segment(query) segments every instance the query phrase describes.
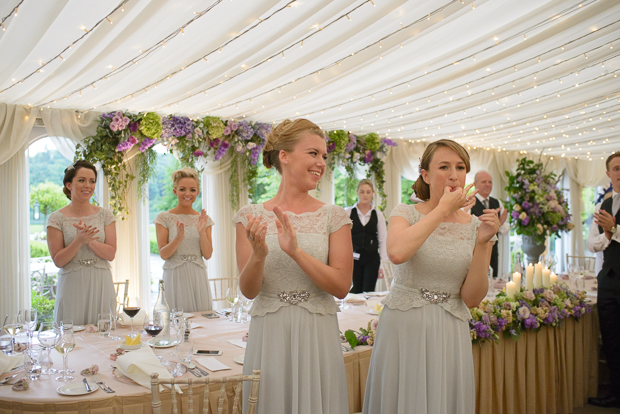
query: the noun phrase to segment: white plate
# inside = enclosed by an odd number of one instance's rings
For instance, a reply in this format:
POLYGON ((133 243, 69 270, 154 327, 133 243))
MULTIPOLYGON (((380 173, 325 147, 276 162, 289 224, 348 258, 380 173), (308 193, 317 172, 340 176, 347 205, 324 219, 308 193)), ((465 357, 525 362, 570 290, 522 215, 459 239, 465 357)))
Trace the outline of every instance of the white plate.
POLYGON ((368 313, 372 315, 379 315, 379 312, 381 312, 376 310, 376 309, 371 309, 367 310, 367 314, 368 313))
POLYGON ((167 345, 154 345, 154 342, 153 342, 155 338, 152 338, 147 341, 147 343, 148 345, 154 348, 168 348, 173 347, 179 344, 180 341, 172 341, 167 345))
POLYGON ((57 388, 57 392, 62 395, 72 396, 79 395, 83 395, 88 394, 94 392, 99 388, 97 384, 89 382, 89 386, 91 387, 91 391, 87 391, 85 386, 83 382, 79 381, 80 382, 74 382, 62 385, 57 388))
POLYGON ((85 326, 78 325, 74 325, 73 328, 73 332, 78 332, 83 331, 85 330, 85 326))
POLYGON ((123 341, 120 345, 121 348, 127 351, 135 350, 139 349, 143 347, 143 343, 141 343, 137 345, 128 345, 124 342, 123 341))
POLYGON ((184 312, 183 317, 187 319, 194 317, 194 314, 192 313, 185 313, 184 312))
POLYGON ((233 361, 241 365, 245 364, 244 363, 244 356, 246 355, 239 355, 235 357, 234 356, 233 361))

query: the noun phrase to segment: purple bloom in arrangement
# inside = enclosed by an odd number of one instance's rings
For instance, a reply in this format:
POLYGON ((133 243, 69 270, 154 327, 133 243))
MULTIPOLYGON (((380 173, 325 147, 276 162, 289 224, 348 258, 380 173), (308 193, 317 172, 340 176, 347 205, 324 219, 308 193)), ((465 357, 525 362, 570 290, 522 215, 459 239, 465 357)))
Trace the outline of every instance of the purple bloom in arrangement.
POLYGON ((358 337, 358 339, 360 342, 361 343, 365 343, 369 338, 370 337, 366 335, 362 335, 358 337))
POLYGON ((214 148, 218 147, 220 143, 220 139, 218 138, 215 139, 209 142, 209 146, 212 148, 214 148))
POLYGON ((140 145, 139 150, 143 153, 154 144, 156 140, 155 139, 145 138, 140 145))
POLYGON ((355 135, 353 134, 349 134, 349 142, 346 146, 345 148, 345 152, 349 152, 353 150, 356 147, 357 143, 357 139, 355 135))
POLYGON ((134 121, 129 124, 129 129, 131 133, 135 133, 138 131, 140 123, 138 121, 134 121))
POLYGON ((528 201, 524 201, 522 204, 522 206, 524 209, 528 209, 532 206, 531 205, 528 201))
POLYGON ((474 323, 474 330, 478 338, 487 338, 491 337, 492 333, 492 330, 487 326, 481 322, 478 322, 480 321, 474 323))
POLYGON ((511 216, 515 219, 517 219, 519 216, 519 212, 515 211, 512 211, 511 216))
POLYGON ((230 135, 232 133, 232 129, 231 129, 230 125, 229 125, 224 128, 223 135, 230 135))
POLYGON ((327 148, 327 153, 333 152, 334 151, 336 146, 335 142, 332 142, 327 148))
POLYGON ((382 143, 389 146, 396 147, 397 145, 397 143, 392 140, 388 138, 385 138, 381 140, 382 143))
POLYGON ((215 161, 219 160, 223 157, 230 146, 229 142, 227 141, 223 141, 220 145, 216 152, 215 157, 215 161))
POLYGON ((500 317, 500 318, 497 319, 497 328, 499 331, 503 330, 503 329, 507 323, 506 319, 500 317))
POLYGON ((373 159, 372 151, 368 150, 365 155, 364 160, 365 163, 370 163, 374 160, 373 159))
POLYGON ((251 150, 251 163, 252 165, 256 165, 258 161, 258 158, 261 152, 261 148, 257 147, 256 147, 251 150))
POLYGON ((559 229, 557 225, 553 225, 551 228, 552 233, 553 232, 557 232, 559 229))
POLYGON ((200 150, 197 150, 193 152, 193 155, 197 157, 203 156, 204 154, 204 152, 200 150))
POLYGON ((190 135, 194 132, 195 127, 193 121, 187 117, 170 116, 162 119, 162 133, 161 137, 164 139, 172 137, 184 137, 190 135))
POLYGON ((542 214, 542 210, 539 204, 537 203, 533 203, 530 210, 530 214, 532 214, 537 217, 538 217, 542 214))
POLYGON ((490 314, 486 313, 482 315, 481 319, 484 324, 489 325, 491 324, 490 320, 489 315, 490 314))
POLYGON ((503 305, 502 305, 505 310, 511 310, 512 306, 511 306, 510 302, 504 302, 503 305))
POLYGON ((526 217, 522 220, 522 224, 525 226, 527 226, 529 222, 529 217, 526 217))
POLYGON ((134 145, 138 143, 138 140, 132 135, 128 138, 128 142, 132 144, 130 145, 134 145))
POLYGON ((510 332, 510 335, 515 336, 517 336, 517 331, 516 333, 515 329, 512 329, 508 332, 510 332))
POLYGON ((271 126, 270 124, 262 123, 256 123, 254 126, 256 135, 257 135, 264 141, 262 142, 266 142, 267 136, 271 131, 271 126))
POLYGON ((532 315, 531 315, 526 319, 524 321, 524 327, 527 329, 535 329, 539 327, 539 323, 536 318, 532 315))
POLYGON ((228 127, 229 125, 231 131, 236 131, 238 127, 238 123, 234 122, 235 121, 231 121, 228 123, 228 127))
POLYGON ((122 141, 124 142, 120 142, 117 146, 116 149, 118 152, 122 152, 127 150, 131 148, 134 145, 127 141, 122 141))
POLYGON ((251 126, 247 121, 240 121, 237 127, 237 134, 241 140, 250 140, 254 134, 254 131, 251 126))

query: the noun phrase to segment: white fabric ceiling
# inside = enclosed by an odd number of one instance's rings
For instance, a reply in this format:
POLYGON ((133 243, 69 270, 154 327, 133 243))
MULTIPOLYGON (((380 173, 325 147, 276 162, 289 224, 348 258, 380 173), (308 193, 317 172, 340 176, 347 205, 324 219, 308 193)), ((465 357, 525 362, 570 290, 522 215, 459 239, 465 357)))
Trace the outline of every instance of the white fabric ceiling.
POLYGON ((415 0, 305 0, 289 1, 267 0, 129 0, 125 1, 85 0, 3 0, 0 4, 0 17, 6 30, 0 33, 0 102, 84 111, 128 110, 133 112, 154 110, 162 114, 205 115, 269 122, 302 116, 310 118, 326 129, 347 129, 357 133, 378 132, 383 136, 418 141, 452 137, 471 147, 513 151, 544 152, 550 155, 598 159, 619 149, 620 83, 614 72, 620 73, 620 2, 616 0, 415 0))

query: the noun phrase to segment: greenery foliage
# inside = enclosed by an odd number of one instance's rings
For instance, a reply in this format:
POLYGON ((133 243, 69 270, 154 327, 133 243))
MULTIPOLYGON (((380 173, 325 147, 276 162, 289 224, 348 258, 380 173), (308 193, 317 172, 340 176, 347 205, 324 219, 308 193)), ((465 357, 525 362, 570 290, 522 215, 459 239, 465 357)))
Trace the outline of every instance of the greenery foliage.
POLYGON ((35 186, 30 188, 30 207, 33 208, 38 201, 40 212, 44 218, 43 223, 46 223, 47 216, 53 212, 67 205, 70 202, 63 192, 62 186, 46 181, 47 182, 42 182, 35 186))
POLYGON ((30 242, 30 257, 32 258, 45 257, 50 256, 50 254, 47 243, 39 241, 33 240, 31 241, 30 242))
POLYGON ((38 322, 49 322, 53 321, 53 317, 54 305, 55 301, 53 299, 49 299, 45 296, 34 290, 31 290, 31 304, 32 308, 36 309, 38 314, 38 322))
POLYGON ((568 204, 562 191, 557 186, 558 179, 553 172, 545 172, 545 167, 541 161, 536 162, 523 157, 518 162, 517 171, 514 175, 506 171, 509 182, 505 189, 510 197, 506 207, 510 213, 511 227, 515 229, 517 234, 522 235, 532 236, 537 243, 543 244, 547 235, 557 235, 561 231, 570 231, 574 226, 570 221, 571 216, 568 209, 568 204))

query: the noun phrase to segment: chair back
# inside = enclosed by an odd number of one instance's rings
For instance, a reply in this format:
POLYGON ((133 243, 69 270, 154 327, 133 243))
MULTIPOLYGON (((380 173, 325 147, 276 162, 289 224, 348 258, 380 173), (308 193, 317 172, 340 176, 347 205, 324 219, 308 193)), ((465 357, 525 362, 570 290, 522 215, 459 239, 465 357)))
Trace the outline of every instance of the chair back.
POLYGON ((113 283, 116 295, 117 301, 117 303, 125 303, 125 301, 128 295, 129 280, 127 279, 123 282, 115 282, 113 283), (119 292, 122 288, 123 291, 122 296, 119 297, 119 292))
POLYGON ((231 306, 226 301, 226 295, 228 288, 232 288, 237 289, 239 282, 239 276, 235 277, 213 278, 208 278, 212 288, 211 291, 214 305, 214 309, 219 309, 231 306))
POLYGON ((587 271, 594 272, 595 270, 596 258, 591 256, 577 256, 566 254, 566 269, 568 270, 569 265, 576 265, 581 266, 587 271))
POLYGON ((383 271, 386 284, 386 288, 389 292, 391 289, 391 285, 393 281, 394 277, 394 266, 392 262, 388 261, 382 261, 381 264, 383 271))
POLYGON ((221 384, 217 401, 217 414, 224 414, 224 408, 228 398, 226 391, 227 384, 232 384, 234 392, 234 398, 232 409, 233 414, 241 414, 242 385, 244 381, 251 381, 251 390, 248 402, 248 407, 247 414, 256 414, 256 408, 258 400, 258 394, 260 379, 260 370, 253 370, 253 375, 239 375, 220 378, 215 378, 205 377, 194 379, 160 379, 158 373, 151 374, 151 389, 152 395, 151 402, 153 414, 161 414, 161 410, 160 385, 170 385, 171 401, 173 414, 178 414, 178 407, 177 394, 175 385, 187 385, 187 413, 194 414, 194 391, 193 386, 198 385, 204 385, 202 399, 197 400, 198 405, 202 400, 202 414, 216 414, 211 411, 210 384, 221 384))

